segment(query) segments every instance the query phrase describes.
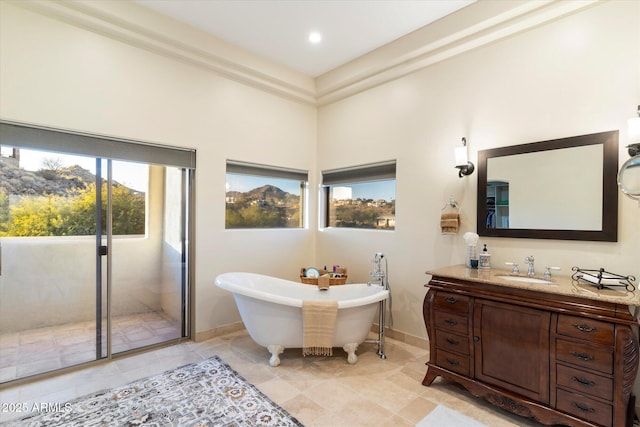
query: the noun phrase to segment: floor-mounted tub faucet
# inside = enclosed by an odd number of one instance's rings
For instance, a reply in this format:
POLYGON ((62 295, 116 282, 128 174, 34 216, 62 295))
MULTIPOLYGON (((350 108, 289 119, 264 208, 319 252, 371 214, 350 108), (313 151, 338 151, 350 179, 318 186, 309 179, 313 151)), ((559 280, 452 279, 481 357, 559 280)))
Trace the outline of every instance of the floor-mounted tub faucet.
POLYGON ((369 273, 372 279, 372 280, 367 283, 370 285, 374 282, 379 282, 381 286, 383 286, 385 290, 388 290, 388 286, 386 286, 385 281, 385 273, 382 268, 382 259, 384 258, 384 254, 380 253, 376 253, 372 262, 374 265, 374 270, 369 273))
MULTIPOLYGON (((388 323, 388 328, 393 329, 392 302, 389 280, 388 279, 388 264, 384 254, 379 252, 375 254, 374 258, 372 262, 374 265, 373 271, 370 272, 371 280, 367 283, 370 286, 377 281, 383 289, 389 291, 388 298, 388 312, 389 316, 388 323), (384 268, 382 263, 384 257, 384 268)), ((378 349, 377 354, 383 359, 387 359, 384 348, 385 331, 387 308, 387 299, 380 301, 380 304, 378 312, 379 317, 378 321, 379 331, 377 340, 366 340, 365 342, 374 343, 378 345, 378 349)))
POLYGON ((534 259, 533 255, 532 255, 525 258, 524 261, 528 266, 527 275, 530 276, 534 276, 535 274, 534 259))

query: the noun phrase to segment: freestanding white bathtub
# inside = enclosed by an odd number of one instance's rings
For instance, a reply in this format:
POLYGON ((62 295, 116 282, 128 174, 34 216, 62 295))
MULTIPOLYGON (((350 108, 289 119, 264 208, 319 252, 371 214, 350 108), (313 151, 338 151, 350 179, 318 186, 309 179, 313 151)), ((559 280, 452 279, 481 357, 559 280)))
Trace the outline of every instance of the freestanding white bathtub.
POLYGON ((319 290, 318 287, 264 275, 241 272, 220 274, 214 281, 217 286, 233 293, 242 320, 251 338, 258 344, 266 347, 271 354, 270 366, 278 366, 280 362, 279 355, 287 348, 303 348, 302 300, 338 300, 338 309, 333 346, 343 348, 348 354, 348 362, 352 364, 357 362, 356 349, 365 340, 372 325, 380 301, 387 299, 390 292, 379 285, 356 284, 332 286, 327 290, 319 290))

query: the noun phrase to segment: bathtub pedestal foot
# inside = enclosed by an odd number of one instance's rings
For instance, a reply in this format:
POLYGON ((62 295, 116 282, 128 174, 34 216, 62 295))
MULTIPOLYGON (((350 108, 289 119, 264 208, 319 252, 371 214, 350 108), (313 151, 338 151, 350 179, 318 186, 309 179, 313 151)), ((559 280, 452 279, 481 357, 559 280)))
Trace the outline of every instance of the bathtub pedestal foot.
POLYGON ((343 346, 344 351, 348 352, 347 360, 349 364, 354 364, 357 362, 358 358, 356 354, 355 353, 357 349, 358 345, 357 343, 349 343, 343 346))
POLYGON ((268 345, 267 348, 268 350, 272 355, 269 361, 270 366, 275 367, 279 366, 280 364, 280 360, 279 355, 283 352, 285 348, 283 346, 279 345, 268 345))

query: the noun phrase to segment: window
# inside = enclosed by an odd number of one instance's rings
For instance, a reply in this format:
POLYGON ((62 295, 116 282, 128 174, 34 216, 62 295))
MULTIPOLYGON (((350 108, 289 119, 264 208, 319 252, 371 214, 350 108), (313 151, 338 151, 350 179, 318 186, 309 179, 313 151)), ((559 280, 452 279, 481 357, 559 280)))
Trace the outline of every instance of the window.
POLYGON ((308 178, 308 171, 282 168, 228 160, 226 168, 225 219, 225 225, 226 229, 251 228, 303 228, 305 224, 305 206, 308 178))
POLYGON ((164 165, 195 169, 195 150, 163 146, 101 136, 26 125, 14 122, 0 121, 0 237, 17 236, 83 236, 106 233, 107 205, 108 198, 111 209, 111 235, 144 235, 147 223, 149 182, 151 178, 150 170, 164 165))
POLYGON ((395 189, 396 161, 356 166, 349 168, 323 171, 324 217, 324 224, 328 227, 339 227, 390 230, 395 229, 395 189))
MULTIPOLYGON (((67 236, 96 235, 96 203, 100 203, 106 213, 107 186, 102 184, 101 195, 97 195, 96 159, 92 157, 17 147, 1 146, 0 159, 0 237, 67 236)), ((111 189, 112 199, 112 234, 117 235, 144 235, 146 222, 146 197, 149 173, 147 164, 113 161, 114 184, 111 189)), ((106 233, 106 221, 101 221, 102 234, 106 233)))

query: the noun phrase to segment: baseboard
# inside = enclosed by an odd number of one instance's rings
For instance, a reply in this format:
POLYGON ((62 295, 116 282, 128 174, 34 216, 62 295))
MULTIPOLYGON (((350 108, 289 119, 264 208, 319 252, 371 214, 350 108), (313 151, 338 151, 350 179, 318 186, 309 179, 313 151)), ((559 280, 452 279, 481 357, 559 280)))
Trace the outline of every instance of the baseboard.
POLYGON ((213 338, 231 333, 240 331, 246 329, 242 321, 238 321, 230 324, 223 325, 213 329, 196 333, 194 339, 197 343, 203 341, 213 338))
MULTIPOLYGON (((241 331, 245 329, 243 322, 240 321, 229 324, 223 325, 213 329, 196 333, 194 340, 199 342, 231 333, 241 331)), ((418 337, 399 331, 387 328, 385 328, 385 336, 416 347, 428 349, 428 340, 423 338, 418 337)), ((374 323, 371 329, 372 332, 378 333, 378 324, 374 323)))
MULTIPOLYGON (((391 329, 385 326, 385 336, 410 345, 421 348, 428 349, 429 347, 427 339, 422 338, 418 337, 399 331, 391 329)), ((379 327, 377 323, 374 323, 371 328, 371 331, 377 334, 379 331, 379 327)))

